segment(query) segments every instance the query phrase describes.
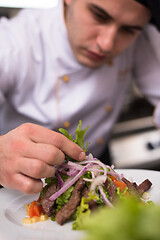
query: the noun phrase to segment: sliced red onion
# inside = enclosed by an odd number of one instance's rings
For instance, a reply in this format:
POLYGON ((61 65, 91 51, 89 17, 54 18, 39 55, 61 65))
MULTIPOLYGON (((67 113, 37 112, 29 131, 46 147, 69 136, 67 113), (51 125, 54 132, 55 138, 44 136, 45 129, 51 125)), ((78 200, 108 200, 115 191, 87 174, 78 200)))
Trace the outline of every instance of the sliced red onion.
POLYGON ((87 164, 73 179, 62 187, 61 189, 52 195, 49 199, 50 201, 54 201, 55 200, 62 194, 77 181, 86 171, 91 165, 91 163, 87 164))
POLYGON ((87 182, 92 182, 93 180, 94 179, 84 178, 82 179, 87 182))
POLYGON ((78 170, 73 170, 71 171, 70 171, 66 174, 71 177, 77 175, 78 174, 78 170))
POLYGON ((92 170, 91 172, 92 176, 92 180, 93 179, 95 178, 95 174, 92 170))
POLYGON ((63 187, 64 183, 59 173, 58 174, 58 170, 55 174, 55 176, 56 176, 59 183, 60 187, 63 187))
POLYGON ((102 186, 98 186, 98 187, 100 194, 102 197, 104 201, 107 206, 113 208, 113 206, 109 200, 107 199, 106 195, 103 190, 102 186))
MULTIPOLYGON (((89 168, 88 167, 88 171, 94 171, 98 173, 101 173, 99 172, 104 173, 104 170, 101 170, 99 165, 97 163, 92 165, 94 166, 89 168)), ((84 162, 78 163, 74 163, 69 161, 68 164, 71 168, 74 167, 76 168, 74 169, 80 170, 84 167, 80 165, 83 164, 83 163, 84 162)), ((92 161, 88 161, 87 163, 90 163, 92 161)), ((86 161, 85 163, 84 164, 86 164, 86 161)))
POLYGON ((87 157, 86 155, 86 160, 93 160, 93 155, 90 153, 87 157))
POLYGON ((77 164, 73 162, 68 162, 68 166, 75 169, 80 170, 84 167, 79 164, 77 164))
POLYGON ((65 182, 64 181, 64 186, 68 184, 74 177, 74 176, 67 178, 65 182))
POLYGON ((93 158, 92 154, 89 154, 86 158, 86 160, 79 162, 74 162, 68 161, 68 164, 64 163, 60 166, 57 169, 56 176, 61 187, 59 191, 52 195, 49 199, 50 201, 54 201, 56 199, 62 194, 80 178, 86 171, 90 171, 92 175, 92 179, 84 178, 83 179, 87 182, 91 182, 90 191, 94 190, 94 192, 97 186, 98 186, 100 194, 101 194, 104 201, 108 206, 113 207, 109 200, 107 198, 103 190, 102 185, 106 180, 107 176, 107 174, 114 176, 118 179, 122 179, 120 175, 114 171, 114 166, 110 166, 106 165, 101 162, 96 158, 93 158), (70 177, 64 182, 63 181, 60 175, 61 173, 66 175, 70 177), (101 172, 104 175, 100 175, 101 172))
POLYGON ((75 167, 65 163, 61 165, 58 167, 58 170, 63 169, 71 169, 75 168, 75 167))
POLYGON ((96 168, 96 166, 94 164, 92 167, 88 168, 88 171, 92 172, 90 171, 92 171, 98 174, 100 173, 104 173, 104 170, 96 168), (94 169, 94 167, 95 167, 95 168, 94 169))
POLYGON ((95 178, 94 179, 92 182, 91 186, 90 187, 90 191, 95 191, 96 187, 103 184, 106 180, 107 176, 103 175, 99 175, 101 176, 98 176, 95 178))
POLYGON ((94 163, 99 165, 100 166, 104 169, 104 175, 107 175, 107 169, 106 165, 99 161, 95 160, 89 160, 91 161, 85 160, 87 161, 83 161, 78 164, 84 164, 91 163, 95 164, 94 163))

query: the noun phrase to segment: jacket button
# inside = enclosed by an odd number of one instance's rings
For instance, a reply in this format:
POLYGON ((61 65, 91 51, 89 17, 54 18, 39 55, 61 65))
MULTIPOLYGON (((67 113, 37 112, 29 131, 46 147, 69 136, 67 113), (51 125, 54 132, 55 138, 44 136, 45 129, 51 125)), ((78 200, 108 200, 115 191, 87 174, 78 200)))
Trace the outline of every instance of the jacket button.
POLYGON ((98 145, 102 145, 104 141, 103 140, 102 138, 98 138, 96 141, 98 145))
POLYGON ((63 76, 63 81, 67 83, 68 81, 69 83, 69 77, 70 76, 67 75, 63 76))
POLYGON ((113 109, 111 105, 107 105, 105 108, 108 113, 112 112, 113 109))
POLYGON ((67 121, 66 121, 63 123, 64 127, 65 128, 69 128, 70 127, 70 123, 67 121))
POLYGON ((107 65, 111 67, 115 64, 114 63, 113 60, 109 60, 108 62, 107 60, 107 65))

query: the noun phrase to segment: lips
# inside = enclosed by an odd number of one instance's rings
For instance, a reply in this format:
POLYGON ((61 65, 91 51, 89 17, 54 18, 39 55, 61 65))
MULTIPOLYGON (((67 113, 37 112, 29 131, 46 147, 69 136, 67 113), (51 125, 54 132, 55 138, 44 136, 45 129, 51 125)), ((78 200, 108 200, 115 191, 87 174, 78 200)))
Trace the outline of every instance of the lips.
POLYGON ((87 55, 90 56, 88 57, 96 61, 102 61, 106 59, 106 56, 104 55, 99 54, 91 51, 87 51, 87 55))

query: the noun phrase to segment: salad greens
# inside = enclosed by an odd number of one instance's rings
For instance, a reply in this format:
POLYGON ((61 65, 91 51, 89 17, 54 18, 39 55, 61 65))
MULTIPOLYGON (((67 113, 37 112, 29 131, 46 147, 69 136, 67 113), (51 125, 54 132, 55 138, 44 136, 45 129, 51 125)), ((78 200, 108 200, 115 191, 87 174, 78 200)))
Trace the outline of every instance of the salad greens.
MULTIPOLYGON (((51 220, 56 221, 61 225, 68 220, 74 220, 72 225, 74 230, 78 230, 85 229, 87 226, 90 235, 87 240, 94 239, 96 240, 110 237, 110 240, 122 239, 123 240, 130 239, 129 234, 136 236, 136 232, 130 227, 135 224, 134 221, 138 221, 144 214, 144 210, 149 204, 144 204, 141 198, 142 196, 138 191, 138 184, 136 186, 114 170, 114 166, 110 166, 103 163, 89 154, 85 160, 79 162, 75 161, 68 156, 66 156, 65 161, 60 166, 56 166, 55 176, 50 178, 45 179, 46 187, 45 185, 40 194, 40 198, 32 204, 28 204, 28 212, 32 212, 31 216, 39 216, 45 213, 49 216, 51 220), (92 213, 102 208, 107 209, 96 214, 91 217, 92 213), (131 200, 125 202, 127 198, 134 199, 134 204, 131 200), (126 203, 117 208, 119 202, 126 203), (108 235, 113 231, 116 236, 108 235), (88 219, 87 222, 84 223, 84 219, 88 219), (33 205, 33 209, 29 206, 33 205), (129 229, 124 231, 126 227, 129 229)), ((82 129, 82 122, 80 120, 75 134, 75 138, 66 130, 61 128, 59 131, 72 141, 77 144, 86 152, 89 143, 84 144, 84 138, 89 127, 82 129)), ((152 183, 147 179, 141 184, 146 187, 141 189, 143 193, 151 187, 152 183)), ((138 231, 138 225, 136 225, 136 231, 138 231)), ((151 240, 147 238, 144 240, 151 240)), ((137 237, 135 240, 139 240, 137 237)))
POLYGON ((64 204, 68 202, 72 194, 74 188, 73 184, 71 187, 66 190, 63 194, 56 199, 56 206, 57 204, 56 212, 57 212, 62 208, 64 204))
POLYGON ((83 218, 82 228, 86 230, 87 236, 82 240, 107 240, 105 239, 114 240, 160 240, 160 205, 148 205, 138 202, 134 199, 124 199, 113 209, 105 208, 107 209, 102 209, 94 213, 92 213, 92 217, 87 217, 83 218))
MULTIPOLYGON (((89 127, 88 125, 85 129, 82 130, 82 122, 83 121, 79 120, 79 125, 78 123, 77 130, 75 132, 75 139, 73 139, 72 134, 69 134, 67 130, 62 128, 59 129, 59 133, 60 132, 69 139, 79 145, 84 151, 85 152, 87 152, 87 148, 90 143, 91 142, 87 142, 85 147, 84 143, 84 139, 87 131, 89 127)), ((66 160, 72 160, 73 162, 73 159, 72 159, 68 156, 66 156, 66 160)))
POLYGON ((99 200, 99 197, 92 192, 90 192, 89 191, 87 199, 86 197, 82 197, 80 205, 77 209, 76 214, 76 220, 74 221, 72 227, 73 225, 73 230, 83 230, 83 221, 86 216, 90 216, 91 212, 91 210, 89 208, 89 204, 88 204, 91 200, 95 200, 95 201, 99 200))

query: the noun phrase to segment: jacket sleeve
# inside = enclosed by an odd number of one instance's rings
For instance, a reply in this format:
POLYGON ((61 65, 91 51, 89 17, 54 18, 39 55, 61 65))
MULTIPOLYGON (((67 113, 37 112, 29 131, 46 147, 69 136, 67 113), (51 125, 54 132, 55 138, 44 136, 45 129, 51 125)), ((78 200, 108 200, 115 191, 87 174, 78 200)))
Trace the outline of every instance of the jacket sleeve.
POLYGON ((3 16, 0 20, 0 106, 5 100, 11 92, 16 91, 17 84, 21 84, 28 73, 28 72, 33 70, 32 68, 33 64, 32 63, 33 59, 36 55, 36 51, 39 50, 40 41, 37 17, 36 10, 27 10, 21 10, 17 16, 11 19, 4 18, 3 16), (32 15, 33 11, 36 13, 32 15))
POLYGON ((160 33, 153 26, 149 25, 140 36, 137 41, 135 45, 133 74, 135 81, 142 94, 155 106, 155 110, 153 116, 153 120, 154 124, 158 127, 160 127, 160 33))

